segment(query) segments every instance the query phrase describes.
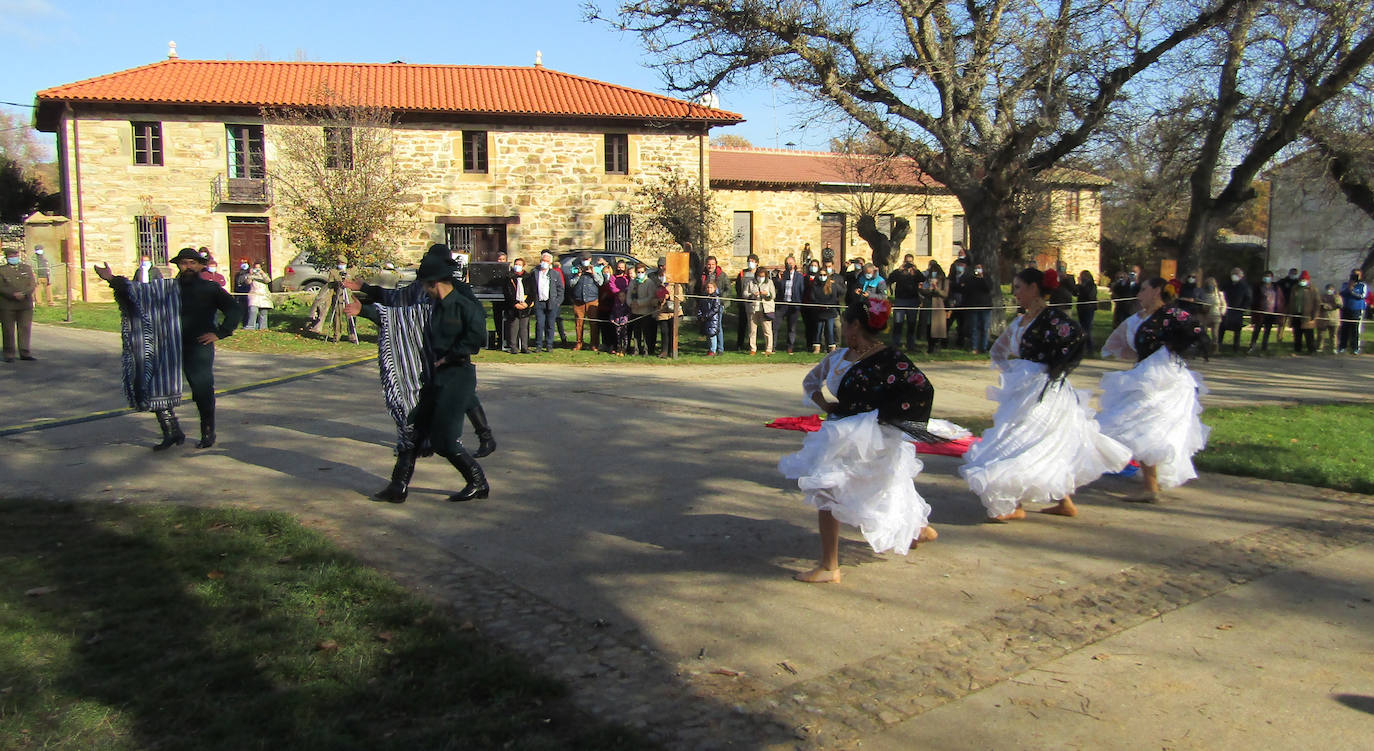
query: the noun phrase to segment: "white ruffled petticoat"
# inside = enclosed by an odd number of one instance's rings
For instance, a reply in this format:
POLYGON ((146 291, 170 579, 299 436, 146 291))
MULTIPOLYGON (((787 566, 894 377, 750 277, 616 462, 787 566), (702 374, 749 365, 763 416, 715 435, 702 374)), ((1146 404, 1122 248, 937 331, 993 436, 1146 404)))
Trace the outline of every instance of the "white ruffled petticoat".
POLYGON ((1068 381, 1045 388, 1048 380, 1046 365, 1016 358, 1001 375, 1001 387, 988 387, 988 398, 998 403, 993 427, 983 433, 982 440, 971 446, 959 471, 983 503, 990 517, 1012 513, 1019 503, 1058 501, 1105 473, 1121 471, 1130 461, 1130 450, 1102 433, 1089 405, 1090 393, 1072 388, 1068 381))
POLYGON ((927 524, 930 507, 916 490, 913 481, 923 468, 908 437, 898 429, 878 423, 876 410, 844 418, 826 419, 819 431, 807 435, 800 451, 784 457, 778 463, 779 471, 806 492, 806 501, 820 510, 829 510, 839 522, 858 527, 876 553, 890 551, 906 555, 914 539, 927 524))
POLYGON ((1191 457, 1206 445, 1210 429, 1198 419, 1202 411, 1200 396, 1207 393, 1202 377, 1188 369, 1184 361, 1161 348, 1129 370, 1104 374, 1101 379, 1102 392, 1098 421, 1104 433, 1130 448, 1136 461, 1157 467, 1157 479, 1161 488, 1175 487, 1197 477, 1191 457))

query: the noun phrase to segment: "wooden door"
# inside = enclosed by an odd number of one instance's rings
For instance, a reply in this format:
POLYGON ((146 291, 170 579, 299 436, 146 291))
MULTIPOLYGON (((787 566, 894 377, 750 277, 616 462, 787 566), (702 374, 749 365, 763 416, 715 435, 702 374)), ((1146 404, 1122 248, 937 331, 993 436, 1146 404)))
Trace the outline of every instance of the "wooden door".
POLYGON ((248 259, 248 264, 261 263, 268 276, 272 274, 270 250, 270 228, 268 219, 260 217, 229 217, 228 222, 230 261, 226 267, 236 269, 240 259, 248 259))
POLYGON ((845 214, 828 212, 821 215, 821 248, 829 247, 835 251, 835 263, 837 269, 842 269, 847 259, 847 246, 845 240, 845 214))

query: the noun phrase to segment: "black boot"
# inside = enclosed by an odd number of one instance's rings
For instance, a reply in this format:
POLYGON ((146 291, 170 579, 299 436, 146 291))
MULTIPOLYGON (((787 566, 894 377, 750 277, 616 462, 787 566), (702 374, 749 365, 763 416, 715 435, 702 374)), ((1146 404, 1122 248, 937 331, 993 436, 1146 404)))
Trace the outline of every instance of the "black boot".
POLYGON ((461 444, 457 444, 457 451, 456 455, 448 457, 450 462, 462 475, 467 482, 466 486, 458 492, 450 496, 447 500, 451 502, 460 502, 478 499, 484 499, 488 497, 490 489, 482 469, 476 460, 461 444))
POLYGON ((408 486, 412 478, 417 456, 415 449, 399 451, 388 487, 370 497, 374 500, 395 503, 402 503, 406 500, 408 492, 408 486))
POLYGON ((216 441, 215 424, 213 416, 208 418, 202 416, 201 421, 201 437, 196 446, 197 449, 204 449, 212 447, 216 441))
POLYGON ((473 427, 480 441, 478 449, 474 455, 477 459, 490 455, 496 450, 496 444, 493 433, 487 421, 483 407, 479 405, 467 410, 467 416, 473 427))
POLYGON ((155 451, 161 451, 176 445, 181 445, 187 439, 184 433, 180 428, 177 418, 172 409, 156 411, 156 415, 162 432, 163 440, 151 448, 155 451))

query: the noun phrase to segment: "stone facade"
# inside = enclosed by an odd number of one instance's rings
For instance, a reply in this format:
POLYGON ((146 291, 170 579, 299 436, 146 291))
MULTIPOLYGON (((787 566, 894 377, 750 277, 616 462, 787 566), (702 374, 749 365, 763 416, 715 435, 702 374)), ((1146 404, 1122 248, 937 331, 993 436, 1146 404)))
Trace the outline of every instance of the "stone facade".
POLYGON ((1308 269, 1315 285, 1338 284, 1347 279, 1351 269, 1360 267, 1374 242, 1374 220, 1348 202, 1336 184, 1325 173, 1317 174, 1297 163, 1277 170, 1272 177, 1269 228, 1269 254, 1268 267, 1281 275, 1291 268, 1308 269))
MULTIPOLYGON (((822 214, 844 215, 843 247, 834 248, 840 264, 850 257, 871 260, 872 248, 858 235, 855 225, 858 213, 855 196, 841 192, 799 188, 744 189, 735 187, 712 189, 722 224, 732 226, 735 212, 751 213, 752 241, 716 252, 723 265, 738 268, 749 251, 758 255, 763 266, 780 266, 787 255, 800 256, 803 246, 809 242, 817 259, 823 246, 822 214)), ((1101 229, 1100 189, 1094 188, 1057 188, 1051 191, 1049 220, 1034 231, 1027 257, 1038 259, 1044 269, 1061 260, 1075 272, 1087 269, 1098 273, 1101 229), (1076 192, 1079 208, 1077 221, 1068 216, 1067 203, 1076 192)), ((947 270, 959 247, 955 236, 965 214, 957 198, 946 192, 893 194, 880 213, 906 217, 913 227, 898 252, 915 256, 920 267, 932 258, 947 270), (920 217, 929 217, 930 233, 924 243, 917 229, 920 217)))
MULTIPOLYGON (((664 128, 641 134, 607 126, 409 123, 396 129, 395 152, 399 166, 418 175, 416 210, 400 233, 403 245, 395 252, 399 263, 415 262, 430 243, 446 241, 446 224, 471 221, 504 225, 510 257, 533 256, 543 249, 604 248, 606 215, 625 213, 638 186, 670 169, 696 182, 707 146, 704 134, 664 128), (485 130, 488 135, 488 171, 476 174, 463 171, 462 139, 464 131, 485 130), (627 174, 605 173, 605 138, 607 133, 627 133, 629 158, 627 174)), ((206 247, 228 268, 229 217, 260 217, 270 221, 271 267, 275 274, 299 252, 279 229, 270 205, 212 205, 212 182, 228 173, 226 123, 261 123, 261 118, 204 117, 125 111, 117 114, 65 117, 59 129, 59 149, 63 155, 64 190, 74 222, 71 248, 83 247, 88 277, 91 264, 107 261, 121 273, 133 269, 138 258, 137 216, 165 216, 169 252, 185 246, 206 247), (161 122, 164 159, 162 167, 133 164, 134 121, 161 122)), ((274 129, 280 126, 265 127, 265 162, 270 177, 275 156, 274 129)), ((103 284, 89 283, 87 299, 109 299, 103 284)))

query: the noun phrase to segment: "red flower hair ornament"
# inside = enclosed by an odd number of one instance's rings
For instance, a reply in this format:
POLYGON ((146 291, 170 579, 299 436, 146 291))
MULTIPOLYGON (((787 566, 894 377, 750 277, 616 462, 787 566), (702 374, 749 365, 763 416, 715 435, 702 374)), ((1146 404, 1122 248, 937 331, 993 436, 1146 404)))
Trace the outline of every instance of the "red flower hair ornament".
POLYGON ((1047 291, 1057 289, 1060 285, 1059 275, 1056 269, 1048 269, 1043 272, 1041 288, 1047 291))
POLYGON ((1182 283, 1176 278, 1174 278, 1169 280, 1166 284, 1173 292, 1176 297, 1181 293, 1182 283))
POLYGON ((874 297, 869 297, 867 303, 867 319, 869 328, 880 330, 886 327, 891 313, 892 307, 889 301, 884 298, 874 297))

